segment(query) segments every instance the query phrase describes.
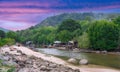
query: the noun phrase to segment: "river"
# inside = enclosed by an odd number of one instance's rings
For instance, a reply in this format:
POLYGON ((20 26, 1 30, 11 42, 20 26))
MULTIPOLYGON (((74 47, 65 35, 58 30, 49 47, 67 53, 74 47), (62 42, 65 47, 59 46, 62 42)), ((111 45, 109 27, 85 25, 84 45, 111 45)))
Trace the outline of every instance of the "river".
POLYGON ((70 51, 61 50, 50 48, 36 48, 41 52, 47 54, 49 54, 59 56, 72 57, 73 58, 80 59, 84 58, 88 59, 89 63, 92 64, 104 66, 109 67, 120 69, 120 55, 114 55, 102 54, 88 53, 77 53, 70 51))

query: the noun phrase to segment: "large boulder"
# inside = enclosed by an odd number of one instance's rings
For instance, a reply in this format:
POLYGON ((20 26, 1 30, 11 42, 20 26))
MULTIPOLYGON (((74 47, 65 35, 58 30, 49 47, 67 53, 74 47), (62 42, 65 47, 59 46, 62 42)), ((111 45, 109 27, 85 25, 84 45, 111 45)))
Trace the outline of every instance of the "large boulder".
POLYGON ((68 61, 68 62, 73 63, 77 63, 77 60, 74 58, 70 58, 68 61))
POLYGON ((88 64, 88 60, 86 59, 81 59, 79 63, 79 64, 83 65, 87 65, 88 64))

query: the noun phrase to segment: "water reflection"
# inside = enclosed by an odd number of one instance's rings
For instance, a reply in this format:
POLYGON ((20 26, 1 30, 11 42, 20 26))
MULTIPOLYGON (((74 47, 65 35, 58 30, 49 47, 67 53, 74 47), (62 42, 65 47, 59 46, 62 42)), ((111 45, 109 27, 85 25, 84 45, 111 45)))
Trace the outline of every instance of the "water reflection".
POLYGON ((80 59, 84 58, 88 59, 90 64, 93 64, 107 66, 117 68, 119 68, 120 70, 120 55, 107 55, 101 54, 87 53, 76 53, 71 51, 67 51, 55 49, 43 48, 39 48, 39 51, 46 54, 49 54, 61 56, 72 57, 78 59, 80 59))

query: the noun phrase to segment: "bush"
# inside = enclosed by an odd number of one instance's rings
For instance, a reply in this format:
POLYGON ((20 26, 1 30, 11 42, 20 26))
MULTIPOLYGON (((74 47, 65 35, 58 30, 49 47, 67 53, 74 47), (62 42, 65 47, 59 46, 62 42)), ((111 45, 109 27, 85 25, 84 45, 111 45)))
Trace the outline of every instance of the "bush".
POLYGON ((90 43, 89 38, 87 33, 83 33, 83 35, 76 38, 75 40, 78 41, 78 47, 81 48, 89 48, 90 43))
POLYGON ((106 20, 103 20, 99 21, 95 21, 90 27, 88 31, 88 33, 90 41, 91 48, 97 50, 111 50, 115 49, 118 45, 119 31, 118 26, 111 22, 105 21, 106 20))
POLYGON ((3 38, 5 39, 1 39, 0 42, 0 46, 7 45, 5 44, 10 45, 11 45, 15 43, 15 40, 10 38, 3 38))

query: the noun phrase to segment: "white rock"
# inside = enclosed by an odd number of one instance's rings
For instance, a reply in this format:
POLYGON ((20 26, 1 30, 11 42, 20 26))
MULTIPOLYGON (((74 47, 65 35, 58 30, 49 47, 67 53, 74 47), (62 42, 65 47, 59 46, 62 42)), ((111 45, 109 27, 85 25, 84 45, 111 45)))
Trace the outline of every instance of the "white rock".
POLYGON ((107 51, 105 50, 104 51, 100 51, 102 52, 100 53, 107 54, 107 51))
POLYGON ((73 63, 77 63, 77 60, 73 58, 70 58, 68 61, 68 62, 73 63))
POLYGON ((81 51, 77 48, 73 49, 73 52, 79 52, 81 51))
POLYGON ((86 59, 81 59, 79 63, 79 64, 83 65, 87 65, 88 64, 88 60, 86 59))
POLYGON ((28 68, 22 68, 17 72, 29 72, 30 69, 28 68))

